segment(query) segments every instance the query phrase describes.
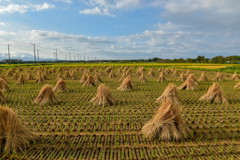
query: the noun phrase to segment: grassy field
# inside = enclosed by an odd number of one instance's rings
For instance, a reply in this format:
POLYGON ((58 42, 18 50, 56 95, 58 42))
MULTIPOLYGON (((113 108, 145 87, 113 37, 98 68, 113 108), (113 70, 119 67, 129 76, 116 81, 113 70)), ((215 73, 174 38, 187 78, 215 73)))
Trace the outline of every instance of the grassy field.
MULTIPOLYGON (((171 74, 166 75, 167 82, 157 82, 159 75, 157 71, 159 64, 136 64, 148 68, 155 65, 155 77, 147 77, 148 82, 139 82, 136 73, 136 69, 132 69, 131 77, 134 84, 134 90, 126 92, 115 90, 121 84, 119 81, 121 74, 117 73, 118 69, 113 69, 118 77, 108 78, 107 72, 100 76, 104 84, 109 87, 112 95, 117 101, 116 105, 102 107, 94 106, 88 102, 97 94, 97 87, 83 87, 79 80, 73 80, 65 79, 68 88, 68 92, 56 93, 61 102, 57 104, 40 106, 32 104, 44 84, 55 86, 57 73, 47 74, 48 80, 41 84, 36 84, 34 80, 29 81, 25 84, 18 84, 10 77, 5 76, 8 84, 11 89, 3 94, 10 101, 1 105, 11 107, 17 113, 24 125, 36 133, 40 137, 24 152, 14 153, 10 155, 2 154, 2 159, 12 158, 13 159, 240 159, 240 90, 234 90, 233 86, 239 82, 230 80, 230 74, 225 74, 226 81, 219 82, 229 103, 225 104, 215 104, 199 101, 199 97, 204 94, 212 83, 212 81, 198 83, 199 89, 195 91, 180 90, 178 93, 182 103, 182 112, 188 126, 193 132, 192 137, 188 139, 180 141, 163 141, 159 139, 151 140, 144 137, 141 132, 141 129, 146 122, 150 120, 160 105, 155 103, 156 98, 160 96, 169 83, 173 83, 178 86, 183 83, 176 80, 179 79, 171 76, 171 74)), ((235 65, 175 64, 161 64, 159 65, 179 68, 178 72, 186 71, 181 68, 195 68, 191 71, 195 76, 197 80, 202 72, 196 69, 204 69, 215 70, 224 69, 231 73, 240 66, 235 65)), ((81 66, 94 66, 95 64, 65 64, 62 66, 73 66, 70 70, 75 70, 81 66)), ((214 78, 217 72, 212 71, 207 71, 206 75, 210 80, 214 78)), ((76 71, 78 79, 82 76, 82 72, 76 71)), ((106 66, 117 66, 122 64, 110 64, 106 66)), ((53 64, 52 66, 58 67, 63 64, 53 64)), ((17 74, 25 74, 25 69, 17 74)), ((6 71, 3 70, 0 74, 5 75, 6 71)), ((105 64, 99 64, 96 66, 107 65, 105 64)), ((146 76, 148 71, 144 71, 146 76)), ((123 65, 130 66, 130 64, 123 65)))

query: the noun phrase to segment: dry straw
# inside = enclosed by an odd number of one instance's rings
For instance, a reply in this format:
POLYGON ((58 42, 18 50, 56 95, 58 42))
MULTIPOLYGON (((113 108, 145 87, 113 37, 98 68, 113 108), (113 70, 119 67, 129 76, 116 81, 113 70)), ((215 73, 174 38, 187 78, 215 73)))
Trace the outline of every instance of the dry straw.
POLYGON ((203 71, 198 81, 200 82, 201 81, 208 81, 208 78, 206 76, 204 71, 203 71))
POLYGON ((147 81, 146 77, 145 77, 143 72, 142 71, 140 78, 139 77, 138 81, 143 82, 147 82, 147 81))
POLYGON ((70 78, 71 77, 69 71, 66 71, 63 76, 65 78, 70 78))
POLYGON ((99 83, 100 82, 101 84, 102 80, 99 76, 97 72, 95 72, 94 78, 96 83, 99 83))
POLYGON ((74 71, 70 74, 70 79, 73 80, 77 80, 77 77, 74 71))
POLYGON ((80 81, 80 83, 85 83, 87 79, 87 77, 86 73, 84 73, 81 78, 80 81))
POLYGON ((193 74, 190 74, 186 81, 181 85, 177 88, 180 90, 193 90, 198 89, 198 84, 193 74))
POLYGON ((148 73, 147 76, 155 77, 153 76, 155 75, 154 72, 153 68, 151 68, 148 73))
POLYGON ((8 70, 6 74, 6 76, 10 77, 13 76, 13 72, 14 72, 13 68, 12 68, 8 70))
POLYGON ((7 81, 4 75, 1 75, 0 78, 1 79, 5 80, 7 83, 7 81))
POLYGON ((170 82, 164 91, 161 96, 156 99, 156 103, 162 103, 166 101, 166 99, 168 99, 173 103, 180 104, 180 101, 178 96, 177 89, 175 85, 171 83, 170 82))
POLYGON ((175 104, 171 102, 171 100, 170 99, 166 99, 166 100, 158 110, 150 121, 145 124, 142 129, 142 133, 148 138, 156 138, 160 137, 163 140, 173 140, 171 139, 179 140, 183 139, 188 138, 191 133, 191 131, 183 120, 181 113, 181 108, 175 104))
POLYGON ((115 72, 114 74, 113 70, 111 70, 108 76, 109 77, 116 77, 115 72))
POLYGON ((3 151, 8 154, 19 151, 23 152, 26 148, 30 146, 32 141, 36 138, 36 134, 35 136, 31 131, 24 127, 20 120, 19 120, 17 116, 12 109, 0 106, 0 129, 1 127, 0 134, 1 135, 0 137, 1 151, 3 151))
POLYGON ((128 77, 125 75, 127 74, 123 72, 123 73, 120 79, 119 78, 119 82, 123 82, 126 77, 128 77))
POLYGON ((178 80, 179 81, 183 82, 187 79, 186 78, 183 72, 180 74, 180 76, 178 80))
POLYGON ((36 83, 38 83, 39 84, 44 82, 44 78, 41 73, 39 74, 37 74, 36 83))
POLYGON ((170 69, 168 68, 167 67, 164 71, 165 74, 170 74, 170 69))
POLYGON ((217 83, 213 83, 213 85, 209 87, 209 88, 206 94, 205 94, 199 99, 202 101, 212 102, 213 104, 213 102, 216 103, 226 103, 227 101, 224 95, 222 90, 218 84, 217 83))
POLYGON ((25 84, 27 81, 22 74, 18 79, 17 83, 20 84, 25 84))
POLYGON ((240 82, 233 87, 236 89, 240 89, 240 82))
POLYGON ((7 98, 5 98, 2 91, 0 89, 0 102, 7 102, 7 98))
POLYGON ((191 73, 189 69, 188 69, 185 74, 186 77, 188 77, 191 73))
POLYGON ((83 85, 84 86, 95 86, 96 84, 95 85, 95 80, 92 75, 89 75, 86 81, 83 85))
POLYGON ((94 96, 93 100, 92 98, 90 102, 94 104, 95 105, 100 106, 104 105, 103 106, 113 105, 115 102, 115 100, 111 95, 108 88, 104 85, 106 84, 100 84, 97 90, 97 94, 95 98, 94 96))
POLYGON ((47 85, 44 85, 40 91, 40 92, 37 97, 34 101, 34 104, 43 105, 56 103, 60 101, 56 96, 51 86, 52 85, 45 84, 47 85))
POLYGON ((214 79, 214 81, 224 81, 225 80, 223 76, 223 73, 222 75, 219 71, 214 79))
POLYGON ((10 89, 7 83, 4 79, 0 79, 0 89, 3 91, 9 91, 10 89))
POLYGON ((15 73, 12 78, 13 80, 17 80, 19 77, 18 73, 15 73))
POLYGON ((123 81, 121 84, 117 89, 117 90, 124 91, 129 91, 133 89, 133 86, 130 76, 127 76, 123 81))
POLYGON ((34 80, 34 78, 30 72, 28 74, 27 72, 26 80, 34 80))
POLYGON ((167 80, 166 79, 163 71, 162 70, 157 81, 159 82, 163 82, 167 80))
POLYGON ((240 79, 240 78, 236 72, 237 71, 235 71, 231 78, 231 80, 239 81, 240 79))
POLYGON ((66 84, 63 80, 63 79, 60 78, 57 82, 54 88, 53 89, 54 92, 63 92, 67 90, 66 84))
POLYGON ((179 77, 179 75, 176 69, 173 68, 173 72, 172 76, 175 77, 179 77))

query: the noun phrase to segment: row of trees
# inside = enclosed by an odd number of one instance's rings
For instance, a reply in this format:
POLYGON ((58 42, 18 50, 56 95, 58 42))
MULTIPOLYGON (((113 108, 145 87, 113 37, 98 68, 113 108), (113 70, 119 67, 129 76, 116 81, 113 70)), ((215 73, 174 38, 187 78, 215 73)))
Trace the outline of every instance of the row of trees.
POLYGON ((229 57, 218 56, 211 58, 207 58, 203 56, 198 56, 198 57, 194 59, 195 58, 191 58, 183 59, 184 58, 175 59, 177 58, 173 59, 165 59, 157 58, 157 57, 150 59, 144 61, 147 62, 145 61, 150 62, 169 63, 227 63, 238 64, 236 63, 240 64, 240 56, 227 56, 229 57))

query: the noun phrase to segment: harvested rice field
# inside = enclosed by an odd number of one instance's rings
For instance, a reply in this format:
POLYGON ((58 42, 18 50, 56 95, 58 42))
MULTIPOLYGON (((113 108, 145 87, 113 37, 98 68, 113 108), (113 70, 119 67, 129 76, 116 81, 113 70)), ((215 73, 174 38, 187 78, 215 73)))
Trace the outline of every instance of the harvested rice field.
MULTIPOLYGON (((0 101, 1 105, 13 109, 24 126, 34 133, 37 137, 23 151, 19 151, 8 153, 4 152, 4 143, 6 143, 6 137, 1 138, 1 159, 108 159, 117 159, 121 160, 130 159, 224 159, 240 159, 240 89, 234 88, 235 85, 239 83, 239 80, 231 80, 233 74, 221 73, 222 81, 213 81, 217 74, 217 72, 204 71, 208 81, 198 81, 203 71, 164 68, 158 66, 150 67, 146 65, 139 75, 139 66, 124 67, 120 66, 109 67, 93 66, 89 67, 69 66, 67 67, 31 68, 19 67, 8 69, 2 68, 0 74, 5 80, 10 90, 3 90, 2 94, 8 101, 0 101), (191 131, 186 138, 176 139, 174 134, 167 139, 160 136, 152 137, 146 137, 142 131, 143 126, 151 119, 163 104, 154 102, 160 97, 169 83, 174 83, 177 88, 185 82, 178 80, 182 72, 184 73, 193 74, 197 82, 195 90, 182 90, 176 89, 180 103, 174 105, 182 111, 175 113, 181 116, 185 124, 191 131), (53 89, 60 77, 66 83, 66 90, 62 92, 52 91, 55 97, 42 103, 42 105, 35 101, 44 85, 49 84, 53 89), (226 101, 225 103, 215 103, 212 101, 204 101, 198 100, 206 93, 213 82, 218 83, 226 101), (111 94, 111 98, 100 101, 107 104, 97 105, 90 102, 97 94, 100 82, 95 82, 96 85, 89 85, 93 79, 88 77, 92 74, 94 81, 96 73, 109 90, 109 92, 103 89, 106 94, 111 94), (131 83, 131 87, 127 86, 127 91, 118 88, 122 83, 120 80, 124 73, 130 78, 130 82, 125 79, 128 86, 131 83), (24 75, 24 79, 31 79, 29 74, 31 74, 34 80, 18 81, 19 75, 24 75), (142 73, 147 82, 138 81, 142 73), (165 80, 158 81, 162 71, 165 80), (83 77, 88 83, 80 82, 83 77), (42 82, 39 78, 39 74, 43 78, 42 82), (176 69, 175 77, 172 75, 176 69), (39 83, 35 83, 38 77, 39 83), (86 74, 85 79, 82 75, 86 74)), ((156 134, 161 134, 162 130, 160 128, 156 134)), ((177 122, 173 122, 177 126, 177 122)))

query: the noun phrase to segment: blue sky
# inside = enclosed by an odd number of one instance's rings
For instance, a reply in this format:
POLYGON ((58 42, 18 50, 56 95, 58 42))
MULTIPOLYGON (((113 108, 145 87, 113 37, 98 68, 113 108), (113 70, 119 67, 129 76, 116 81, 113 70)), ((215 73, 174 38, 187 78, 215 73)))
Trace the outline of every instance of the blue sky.
POLYGON ((0 0, 0 57, 5 58, 7 50, 6 44, 11 44, 11 55, 17 57, 32 57, 33 53, 33 48, 31 43, 36 43, 36 47, 40 52, 40 56, 44 58, 53 58, 53 52, 57 47, 59 54, 59 58, 64 59, 70 51, 73 59, 75 55, 80 54, 81 58, 86 57, 95 57, 98 59, 130 59, 151 58, 155 57, 164 58, 185 58, 189 57, 193 58, 202 55, 209 57, 220 55, 227 56, 240 54, 240 0, 43 0, 0 0))

